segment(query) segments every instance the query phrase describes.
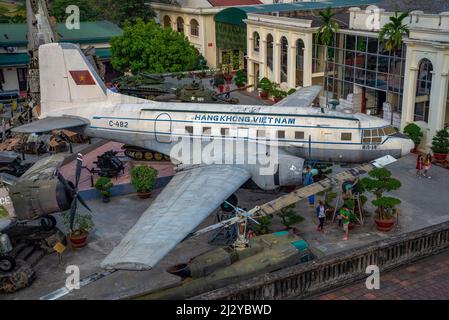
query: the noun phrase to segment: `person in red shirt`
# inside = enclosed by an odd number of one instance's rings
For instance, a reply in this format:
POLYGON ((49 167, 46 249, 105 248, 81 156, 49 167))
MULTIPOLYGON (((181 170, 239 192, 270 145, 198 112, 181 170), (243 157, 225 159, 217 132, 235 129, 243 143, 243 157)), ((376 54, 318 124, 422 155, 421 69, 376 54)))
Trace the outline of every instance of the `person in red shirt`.
POLYGON ((418 177, 422 174, 423 164, 423 159, 422 155, 418 155, 417 161, 416 164, 416 176, 418 177))

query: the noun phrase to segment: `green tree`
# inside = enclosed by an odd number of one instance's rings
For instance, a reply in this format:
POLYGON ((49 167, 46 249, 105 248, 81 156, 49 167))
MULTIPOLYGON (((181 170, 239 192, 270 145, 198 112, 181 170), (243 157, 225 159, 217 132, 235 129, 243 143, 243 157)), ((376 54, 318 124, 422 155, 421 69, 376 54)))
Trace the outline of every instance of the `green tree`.
POLYGON ((78 7, 80 10, 80 21, 93 21, 98 19, 99 13, 90 0, 55 0, 52 1, 49 9, 50 15, 54 17, 59 22, 64 22, 70 14, 66 13, 66 8, 71 5, 79 6, 78 7))
POLYGON ((127 24, 124 29, 124 33, 118 37, 114 37, 111 42, 112 64, 116 70, 124 72, 130 70, 134 73, 143 72, 155 73, 193 71, 198 64, 199 54, 197 50, 188 41, 183 34, 160 26, 153 19, 147 23, 139 20, 135 25, 127 24))
POLYGON ((133 24, 138 22, 139 19, 145 22, 148 22, 153 19, 156 15, 152 8, 148 5, 148 1, 142 0, 128 0, 124 1, 110 0, 105 0, 98 3, 98 7, 102 13, 101 16, 102 19, 111 21, 119 25, 120 27, 124 27, 126 22, 133 24))
POLYGON ((338 32, 339 28, 338 24, 333 18, 335 14, 332 11, 330 7, 327 7, 324 11, 320 11, 319 14, 321 18, 321 24, 322 24, 317 33, 316 39, 317 43, 325 46, 325 69, 324 69, 326 101, 326 107, 328 104, 328 93, 327 95, 328 87, 328 66, 329 46, 333 44, 335 34, 338 32))
MULTIPOLYGON (((380 41, 385 41, 385 48, 389 53, 391 57, 391 53, 401 49, 403 37, 405 36, 409 36, 409 30, 407 26, 403 21, 409 16, 408 12, 400 13, 396 11, 394 16, 389 18, 390 22, 384 25, 381 29, 379 35, 380 41)), ((386 95, 388 104, 389 79, 387 82, 387 93, 386 95)), ((393 124, 393 109, 391 109, 391 124, 393 124)))

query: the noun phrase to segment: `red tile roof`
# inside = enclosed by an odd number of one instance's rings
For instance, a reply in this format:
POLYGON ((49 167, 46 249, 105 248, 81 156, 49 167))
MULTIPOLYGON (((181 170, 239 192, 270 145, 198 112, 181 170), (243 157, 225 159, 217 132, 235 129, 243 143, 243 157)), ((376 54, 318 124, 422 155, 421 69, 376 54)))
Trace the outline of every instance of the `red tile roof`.
POLYGON ((261 1, 257 0, 208 0, 208 1, 213 7, 228 6, 233 6, 252 5, 256 5, 263 4, 261 1))

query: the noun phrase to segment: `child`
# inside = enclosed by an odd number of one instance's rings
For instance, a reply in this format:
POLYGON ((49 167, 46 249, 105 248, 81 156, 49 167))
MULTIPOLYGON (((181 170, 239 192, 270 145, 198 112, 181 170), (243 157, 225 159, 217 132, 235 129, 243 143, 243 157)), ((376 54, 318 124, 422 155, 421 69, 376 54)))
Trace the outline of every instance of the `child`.
POLYGON ((342 218, 343 229, 345 233, 343 240, 346 241, 349 239, 349 227, 350 217, 350 213, 347 207, 343 206, 340 211, 341 220, 342 218))
POLYGON ((416 166, 416 176, 418 177, 422 174, 423 164, 423 159, 422 155, 418 155, 416 166))
POLYGON ((426 178, 431 179, 431 175, 430 177, 429 172, 432 160, 432 157, 430 153, 429 152, 426 156, 426 157, 423 164, 424 168, 425 177, 428 177, 426 178))

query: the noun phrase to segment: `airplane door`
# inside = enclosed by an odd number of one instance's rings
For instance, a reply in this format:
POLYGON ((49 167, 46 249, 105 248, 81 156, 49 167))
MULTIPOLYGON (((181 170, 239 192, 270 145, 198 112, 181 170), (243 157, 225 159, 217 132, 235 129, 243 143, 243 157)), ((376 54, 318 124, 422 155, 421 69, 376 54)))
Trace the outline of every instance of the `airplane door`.
POLYGON ((171 139, 172 127, 172 120, 169 114, 165 113, 160 113, 157 117, 155 121, 155 137, 157 142, 165 143, 169 143, 173 140, 171 139))

